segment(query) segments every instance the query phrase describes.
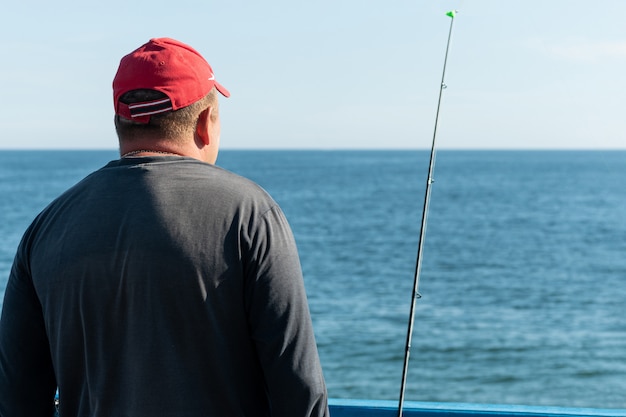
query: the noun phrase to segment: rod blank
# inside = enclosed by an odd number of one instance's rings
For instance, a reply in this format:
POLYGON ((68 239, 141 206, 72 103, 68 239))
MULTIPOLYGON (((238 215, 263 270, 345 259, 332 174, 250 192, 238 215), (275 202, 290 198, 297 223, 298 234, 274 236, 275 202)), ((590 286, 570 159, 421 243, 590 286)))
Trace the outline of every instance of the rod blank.
POLYGON ((404 361, 398 409, 398 417, 402 417, 410 353, 412 337, 414 325, 416 300, 422 297, 419 291, 419 277, 421 269, 423 246, 427 222, 428 209, 430 200, 431 189, 431 185, 434 181, 432 175, 434 170, 436 150, 435 146, 443 91, 447 87, 445 83, 445 77, 448 55, 450 47, 454 20, 457 10, 446 13, 451 19, 444 61, 435 121, 426 186, 418 246, 415 269, 410 314, 405 349, 404 361))

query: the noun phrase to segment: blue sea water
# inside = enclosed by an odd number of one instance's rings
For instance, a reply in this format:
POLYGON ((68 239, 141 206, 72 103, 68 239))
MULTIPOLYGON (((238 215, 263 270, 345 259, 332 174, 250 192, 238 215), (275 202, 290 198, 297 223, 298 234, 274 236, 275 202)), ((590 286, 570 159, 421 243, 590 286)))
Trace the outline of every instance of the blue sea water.
MULTIPOLYGON (((406 400, 615 408, 626 408, 626 151, 438 151, 419 288, 422 298, 417 301, 406 400)), ((399 393, 428 160, 427 151, 227 151, 222 151, 217 164, 257 181, 279 201, 291 224, 298 243, 321 359, 331 397, 397 400, 399 393)), ((114 151, 0 151, 0 293, 4 289, 15 249, 23 232, 34 216, 53 198, 94 169, 117 157, 114 151)))

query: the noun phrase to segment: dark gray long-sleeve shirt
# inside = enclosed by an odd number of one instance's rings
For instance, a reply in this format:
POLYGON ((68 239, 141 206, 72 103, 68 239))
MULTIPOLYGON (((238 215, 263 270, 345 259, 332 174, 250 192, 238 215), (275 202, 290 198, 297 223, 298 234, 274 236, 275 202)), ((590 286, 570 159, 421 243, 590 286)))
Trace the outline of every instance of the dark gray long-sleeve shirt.
POLYGON ((213 416, 328 416, 327 395, 312 328, 297 251, 290 228, 277 204, 258 185, 220 168, 184 157, 127 158, 109 163, 60 196, 39 215, 26 232, 19 247, 7 285, 0 325, 0 417, 50 417, 55 389, 59 388, 61 416, 135 417, 146 416, 206 417, 213 416))

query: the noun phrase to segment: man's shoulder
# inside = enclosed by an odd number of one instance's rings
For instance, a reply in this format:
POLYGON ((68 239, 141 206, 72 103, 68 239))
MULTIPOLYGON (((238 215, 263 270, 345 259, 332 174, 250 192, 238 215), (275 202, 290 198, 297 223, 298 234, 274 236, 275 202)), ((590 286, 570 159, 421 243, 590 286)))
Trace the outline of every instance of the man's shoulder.
POLYGON ((193 169, 197 169, 200 176, 201 182, 205 181, 213 186, 220 185, 225 188, 247 194, 258 194, 261 196, 265 196, 269 194, 257 183, 253 180, 236 173, 220 166, 203 163, 199 161, 195 163, 192 162, 193 169))
POLYGON ((214 195, 218 193, 222 199, 233 199, 241 202, 245 201, 252 202, 261 202, 272 206, 276 205, 275 201, 265 189, 253 180, 224 168, 214 165, 204 163, 200 161, 195 161, 185 160, 175 172, 184 175, 184 171, 188 169, 194 178, 192 187, 199 191, 214 195))

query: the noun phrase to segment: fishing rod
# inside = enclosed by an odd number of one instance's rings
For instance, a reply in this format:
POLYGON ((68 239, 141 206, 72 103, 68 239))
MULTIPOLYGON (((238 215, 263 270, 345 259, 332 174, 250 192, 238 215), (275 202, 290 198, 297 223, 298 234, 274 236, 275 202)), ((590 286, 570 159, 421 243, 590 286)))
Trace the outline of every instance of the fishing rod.
POLYGON ((452 10, 445 14, 451 18, 442 74, 432 142, 430 155, 430 159, 424 201, 416 262, 409 322, 408 326, 401 386, 398 409, 398 417, 402 417, 408 369, 412 336, 414 324, 416 300, 422 297, 419 291, 419 276, 421 268, 423 245, 427 220, 427 216, 431 191, 431 185, 434 181, 432 175, 434 170, 435 156, 435 144, 443 91, 447 87, 445 83, 445 76, 448 54, 450 46, 454 20, 457 10, 452 10))

